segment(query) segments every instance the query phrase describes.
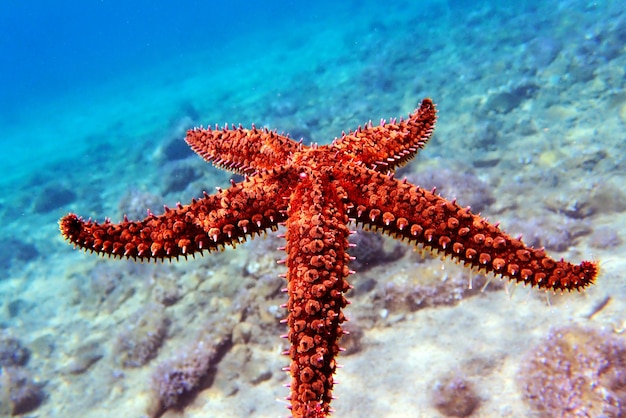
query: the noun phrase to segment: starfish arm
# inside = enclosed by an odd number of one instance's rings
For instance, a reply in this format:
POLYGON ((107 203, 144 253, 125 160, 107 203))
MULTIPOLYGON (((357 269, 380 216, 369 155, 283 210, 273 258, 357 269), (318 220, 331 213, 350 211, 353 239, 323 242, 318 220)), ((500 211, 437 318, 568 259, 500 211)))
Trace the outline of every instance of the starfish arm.
POLYGON ((578 265, 562 260, 557 261, 547 256, 544 250, 528 247, 520 240, 511 237, 469 210, 443 198, 420 188, 397 180, 390 176, 376 173, 363 167, 353 166, 341 182, 354 206, 350 209, 350 216, 362 223, 387 234, 435 250, 471 266, 540 288, 556 290, 579 290, 592 284, 598 276, 598 265, 594 262, 584 261, 578 265))
POLYGON ((103 255, 147 260, 154 259, 175 258, 194 254, 206 250, 210 252, 228 245, 233 246, 251 236, 276 227, 279 222, 283 221, 286 207, 281 209, 275 202, 285 201, 281 197, 289 194, 277 179, 277 172, 272 172, 246 180, 214 195, 208 195, 185 206, 180 205, 175 209, 166 208, 165 213, 159 216, 151 215, 140 221, 130 221, 126 219, 117 225, 107 220, 103 223, 83 219, 71 213, 60 219, 60 229, 66 240, 78 247, 103 255))
POLYGON ((418 109, 405 120, 385 122, 383 120, 379 126, 374 126, 370 123, 363 128, 359 127, 355 132, 345 133, 330 146, 344 154, 351 161, 358 161, 372 169, 383 172, 392 171, 412 159, 420 149, 424 147, 433 132, 436 120, 436 111, 434 103, 429 99, 424 99, 418 109))
POLYGON ((227 169, 242 174, 252 174, 257 171, 266 170, 284 165, 291 155, 306 146, 294 141, 288 137, 266 129, 234 127, 228 128, 227 126, 222 129, 216 128, 202 129, 198 128, 187 131, 186 141, 194 151, 204 159, 218 167, 227 169))
POLYGON ((349 230, 347 226, 348 220, 341 193, 328 177, 322 179, 303 176, 290 199, 286 235, 287 243, 288 317, 290 349, 291 364, 288 369, 292 377, 290 399, 293 417, 323 417, 329 414, 334 382, 333 375, 336 368, 335 358, 339 351, 338 341, 343 332, 341 324, 345 319, 342 312, 347 303, 343 295, 349 288, 346 278, 350 272, 348 268, 349 257, 347 251, 349 230))

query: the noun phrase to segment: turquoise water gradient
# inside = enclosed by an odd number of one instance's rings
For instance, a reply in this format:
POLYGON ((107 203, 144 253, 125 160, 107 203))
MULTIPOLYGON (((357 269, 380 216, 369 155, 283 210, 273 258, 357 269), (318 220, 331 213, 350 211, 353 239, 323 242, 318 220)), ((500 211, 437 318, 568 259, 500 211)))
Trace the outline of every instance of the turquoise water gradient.
MULTIPOLYGON (((203 162, 182 142, 187 128, 241 123, 283 131, 307 143, 325 143, 364 123, 408 115, 425 96, 434 99, 438 112, 437 127, 426 148, 395 174, 479 212, 506 231, 558 259, 599 261, 602 273, 597 284, 581 294, 551 295, 521 288, 513 298, 511 285, 428 255, 423 257, 402 243, 358 241, 375 265, 362 264, 348 279, 355 287, 345 295, 353 302, 344 312, 362 338, 352 355, 341 353, 336 417, 367 416, 440 416, 431 392, 447 377, 461 373, 476 387, 481 406, 473 416, 534 416, 540 408, 528 398, 561 395, 549 389, 535 396, 517 380, 527 355, 556 329, 579 326, 613 334, 623 342, 625 302, 626 181, 626 1, 554 0, 501 1, 493 0, 152 1, 86 0, 1 0, 0 5, 0 361, 7 336, 30 350, 30 359, 19 370, 38 382, 44 395, 29 416, 62 417, 155 416, 152 377, 158 364, 186 350, 199 335, 209 339, 223 326, 234 341, 216 367, 215 379, 179 416, 287 416, 282 333, 284 268, 275 261, 285 257, 283 230, 195 260, 153 264, 104 259, 69 247, 59 233, 58 220, 70 211, 99 221, 141 217, 213 191, 241 178, 203 162), (142 368, 123 367, 116 349, 139 313, 152 305, 170 329, 142 368), (491 281, 486 292, 467 292, 469 285, 491 281)), ((7 372, 0 363, 0 416, 7 412, 7 372)), ((598 405, 606 387, 594 382, 598 405)), ((562 416, 556 408, 547 415, 562 416)))
MULTIPOLYGON (((0 78, 2 85, 0 93, 0 139, 3 149, 0 160, 5 179, 26 175, 48 163, 79 156, 86 149, 88 137, 111 131, 111 125, 133 125, 126 133, 133 137, 142 123, 159 124, 154 119, 169 119, 177 101, 205 101, 223 89, 230 95, 241 85, 249 87, 248 72, 251 62, 265 61, 259 65, 277 67, 280 73, 284 64, 294 69, 315 64, 292 62, 286 56, 278 63, 275 54, 288 50, 288 42, 305 42, 314 33, 304 33, 312 23, 339 29, 333 15, 337 11, 321 2, 300 9, 292 2, 281 1, 260 3, 243 1, 215 2, 193 1, 182 7, 177 3, 138 1, 122 4, 106 1, 36 2, 3 2, 0 6, 0 78), (205 77, 211 82, 189 79, 205 77)), ((279 80, 266 80, 266 84, 255 87, 260 93, 281 86, 279 80)), ((340 6, 345 13, 347 6, 340 6)))

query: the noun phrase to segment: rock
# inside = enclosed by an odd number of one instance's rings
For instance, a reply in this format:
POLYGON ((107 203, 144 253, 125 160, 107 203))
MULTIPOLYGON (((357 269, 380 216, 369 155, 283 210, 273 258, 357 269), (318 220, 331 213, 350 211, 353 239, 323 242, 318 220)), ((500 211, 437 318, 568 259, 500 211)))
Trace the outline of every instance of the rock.
POLYGON ((72 203, 76 198, 76 193, 65 187, 60 185, 53 186, 46 186, 41 193, 37 195, 33 204, 33 210, 37 213, 47 213, 53 210, 72 203))
POLYGON ((431 400, 436 409, 446 417, 468 417, 474 413, 480 405, 481 401, 476 392, 472 384, 464 377, 457 375, 450 375, 436 381, 433 388, 431 400))
POLYGON ((163 157, 168 161, 174 161, 183 159, 188 157, 195 154, 194 153, 184 140, 179 137, 175 137, 170 140, 163 148, 162 153, 163 157))
POLYGON ((66 369, 66 371, 72 374, 79 374, 83 373, 99 360, 103 357, 102 344, 100 341, 93 341, 82 345, 73 353, 73 357, 66 369))

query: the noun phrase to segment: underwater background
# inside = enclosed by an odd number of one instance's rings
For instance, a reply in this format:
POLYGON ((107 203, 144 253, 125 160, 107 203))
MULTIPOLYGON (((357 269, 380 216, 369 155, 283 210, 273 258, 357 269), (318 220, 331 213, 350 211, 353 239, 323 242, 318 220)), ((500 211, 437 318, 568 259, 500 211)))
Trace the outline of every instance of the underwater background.
POLYGON ((619 1, 408 1, 226 2, 83 1, 3 1, 0 8, 0 416, 55 417, 194 417, 287 416, 284 332, 284 268, 275 262, 283 257, 281 231, 195 260, 149 264, 104 259, 72 249, 59 234, 58 219, 70 211, 99 220, 137 219, 213 191, 241 178, 211 167, 189 150, 183 140, 187 128, 228 123, 263 126, 321 145, 366 122, 408 115, 427 96, 438 105, 438 125, 427 147, 396 175, 471 207, 525 242, 571 261, 598 260, 602 271, 597 283, 583 293, 559 295, 511 285, 370 232, 357 229, 348 322, 333 404, 336 417, 415 417, 626 416, 626 287, 625 282, 626 178, 626 3, 619 1), (165 411, 168 371, 186 366, 194 391, 165 411))

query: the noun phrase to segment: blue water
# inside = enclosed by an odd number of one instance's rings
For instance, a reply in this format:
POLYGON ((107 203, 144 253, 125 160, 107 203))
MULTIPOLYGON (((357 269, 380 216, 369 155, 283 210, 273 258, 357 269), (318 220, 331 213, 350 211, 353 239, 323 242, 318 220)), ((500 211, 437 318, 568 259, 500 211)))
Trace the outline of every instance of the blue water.
MULTIPOLYGON (((619 216, 624 187, 608 188, 595 198, 599 184, 612 186, 624 171, 626 111, 625 81, 626 7, 619 1, 468 1, 296 1, 276 0, 257 2, 247 0, 168 2, 142 1, 0 1, 0 294, 4 297, 0 326, 20 335, 29 344, 46 329, 63 328, 63 319, 51 326, 48 317, 71 318, 76 304, 73 285, 92 273, 92 258, 72 250, 59 237, 57 219, 72 210, 87 217, 120 219, 124 213, 145 214, 146 205, 155 211, 228 184, 229 175, 204 165, 180 146, 185 130, 193 126, 229 123, 266 126, 310 142, 328 143, 340 133, 371 120, 402 116, 413 110, 424 96, 433 98, 440 110, 436 134, 417 159, 423 167, 441 167, 477 177, 495 191, 496 203, 484 211, 507 220, 530 238, 545 233, 551 237, 539 242, 566 241, 561 247, 584 259, 618 250, 620 244, 599 249, 590 237, 598 224, 611 224, 604 216, 619 216), (64 289, 58 310, 48 288, 64 289), (556 217, 542 223, 537 213, 556 217)), ((45 370, 39 381, 59 382, 58 370, 45 370)), ((71 398, 50 397, 47 413, 71 398)), ((620 223, 609 227, 626 238, 626 227, 620 223)), ((32 368, 49 360, 43 355, 34 357, 32 368)))
MULTIPOLYGON (((222 61, 236 64, 238 57, 248 57, 264 53, 257 43, 267 38, 270 28, 280 31, 272 34, 272 42, 281 45, 285 26, 299 20, 316 19, 315 9, 296 9, 287 2, 259 5, 244 1, 220 2, 193 2, 184 7, 174 4, 135 1, 123 6, 109 1, 52 3, 42 1, 25 4, 5 2, 0 5, 0 22, 2 34, 0 38, 0 77, 2 84, 0 95, 0 129, 2 133, 2 167, 10 174, 28 174, 22 165, 27 164, 40 167, 47 162, 77 155, 85 146, 84 142, 92 124, 98 125, 117 122, 121 115, 114 119, 87 111, 91 107, 108 106, 102 102, 130 100, 124 93, 128 85, 117 85, 122 79, 136 88, 139 79, 151 86, 153 77, 156 83, 182 80, 192 71, 213 72, 222 66, 222 61), (250 42, 250 34, 255 38, 250 42)), ((145 102, 150 102, 153 95, 146 92, 131 104, 139 114, 145 102)), ((223 84, 232 84, 232 80, 222 80, 223 84)), ((162 118, 170 117, 163 111, 162 118)))
MULTIPOLYGON (((203 118, 213 120, 212 115, 240 119, 242 115, 224 111, 231 97, 240 91, 252 100, 288 92, 302 105, 301 88, 318 73, 320 90, 306 97, 308 102, 339 96, 354 87, 353 94, 365 103, 370 101, 363 92, 365 79, 356 77, 371 65, 373 89, 389 87, 395 77, 406 77, 406 69, 386 63, 386 49, 411 48, 417 53, 403 58, 418 78, 427 68, 427 59, 445 42, 463 42, 445 36, 447 28, 468 13, 490 6, 488 2, 455 2, 433 1, 417 5, 407 2, 384 3, 370 2, 320 2, 302 7, 288 1, 257 3, 244 1, 220 2, 193 2, 182 7, 174 4, 135 1, 122 6, 112 2, 65 2, 57 5, 42 1, 25 3, 4 2, 0 7, 0 77, 2 84, 0 95, 0 126, 3 151, 0 161, 9 178, 30 173, 25 164, 35 169, 48 163, 79 156, 85 150, 87 138, 110 130, 110 125, 152 124, 171 118, 177 101, 199 106, 210 101, 213 115, 201 109, 203 118), (394 29, 396 15, 415 14, 413 22, 394 29), (438 44, 432 45, 418 36, 419 31, 436 36, 438 44), (407 38, 407 30, 416 32, 407 38), (204 76, 205 80, 189 80, 204 76)), ((532 7, 532 1, 509 6, 515 14, 532 7)), ((373 117, 388 116, 386 103, 373 117)), ((136 136, 136 127, 116 135, 136 136)), ((549 20, 534 29, 546 31, 549 20)), ((399 95, 402 86, 393 85, 394 95, 399 95)), ((370 119, 369 112, 364 112, 359 121, 370 119)), ((515 24, 527 24, 522 16, 515 24)), ((463 54, 464 44, 458 44, 459 53, 463 54)), ((424 86, 439 82, 428 80, 424 86)))
POLYGON ((25 4, 4 2, 1 6, 2 40, 3 114, 24 99, 39 98, 52 99, 56 96, 78 88, 88 88, 137 69, 145 68, 201 50, 215 50, 220 43, 247 38, 248 34, 260 32, 269 25, 280 25, 282 19, 300 19, 304 9, 294 11, 293 4, 278 2, 261 5, 244 1, 218 2, 192 1, 181 7, 175 3, 135 1, 122 5, 107 1, 49 3, 42 0, 25 4))

